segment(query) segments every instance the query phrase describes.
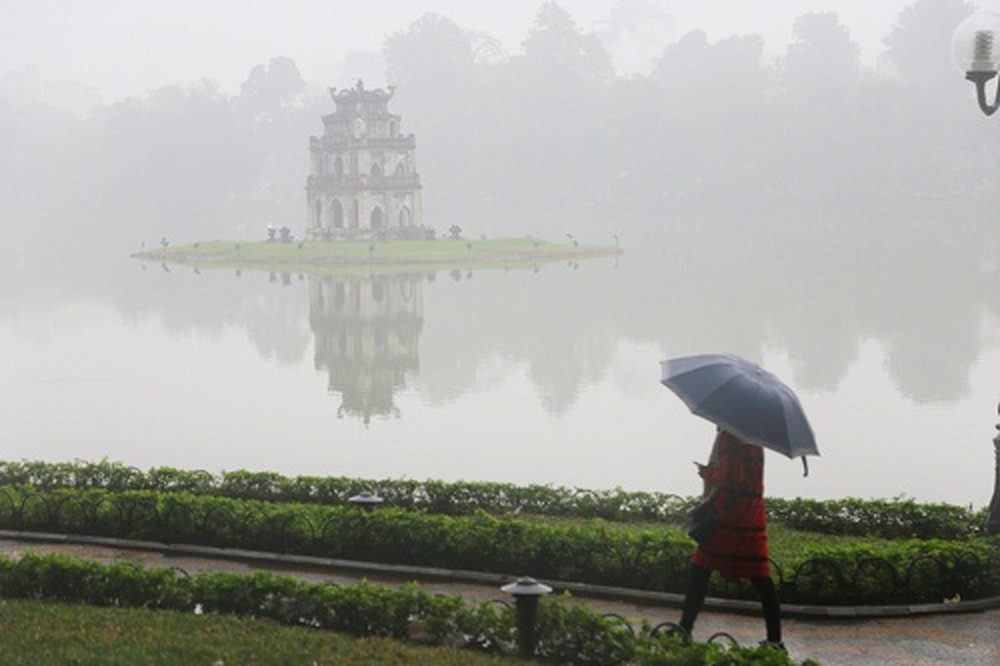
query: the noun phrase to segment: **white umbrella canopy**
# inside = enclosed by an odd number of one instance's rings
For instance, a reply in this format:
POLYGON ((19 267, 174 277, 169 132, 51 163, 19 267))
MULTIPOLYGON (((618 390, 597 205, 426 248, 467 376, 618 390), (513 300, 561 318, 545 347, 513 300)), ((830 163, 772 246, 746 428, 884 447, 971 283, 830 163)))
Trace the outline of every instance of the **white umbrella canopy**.
POLYGON ((714 423, 748 443, 764 447, 792 458, 810 455, 819 455, 814 434, 795 393, 776 376, 753 363, 733 354, 704 354, 661 361, 662 375, 661 382, 681 398, 693 413, 714 423))

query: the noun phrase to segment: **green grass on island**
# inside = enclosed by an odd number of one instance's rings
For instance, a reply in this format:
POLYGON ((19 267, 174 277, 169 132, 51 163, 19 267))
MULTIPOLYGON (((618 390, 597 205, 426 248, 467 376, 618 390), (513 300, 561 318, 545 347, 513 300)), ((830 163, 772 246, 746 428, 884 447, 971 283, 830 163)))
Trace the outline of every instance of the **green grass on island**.
POLYGON ((235 665, 303 664, 382 665, 424 664, 431 666, 526 663, 511 657, 493 656, 458 648, 422 646, 409 642, 377 637, 355 637, 342 633, 281 625, 269 620, 240 618, 229 615, 181 613, 176 611, 96 607, 65 603, 18 600, 0 600, 0 621, 5 629, 0 635, 0 661, 7 665, 134 665, 218 664, 235 665))
POLYGON ((158 248, 133 254, 135 258, 178 263, 207 267, 243 267, 292 272, 321 272, 325 269, 352 269, 377 267, 390 269, 417 268, 438 268, 526 267, 553 261, 615 256, 621 252, 620 248, 611 246, 564 244, 527 237, 523 238, 366 241, 239 242, 219 240, 158 248))

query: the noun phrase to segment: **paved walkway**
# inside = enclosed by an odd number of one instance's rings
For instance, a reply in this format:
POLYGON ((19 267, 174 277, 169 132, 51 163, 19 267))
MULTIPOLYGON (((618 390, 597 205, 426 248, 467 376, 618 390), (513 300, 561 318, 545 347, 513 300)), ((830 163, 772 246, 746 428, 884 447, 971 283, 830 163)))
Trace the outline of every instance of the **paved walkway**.
MULTIPOLYGON (((963 612, 942 605, 939 612, 926 612, 934 609, 924 607, 907 616, 859 619, 832 619, 815 612, 798 612, 784 620, 785 642, 795 660, 811 658, 825 665, 878 666, 998 666, 1000 662, 1000 608, 963 612)), ((511 579, 483 574, 479 582, 453 582, 431 569, 373 565, 367 570, 310 563, 308 558, 285 558, 275 555, 190 547, 177 547, 112 540, 89 539, 87 543, 69 543, 60 535, 43 536, 38 541, 18 535, 0 533, 0 552, 14 558, 29 550, 40 553, 60 553, 104 561, 128 560, 152 567, 177 567, 191 574, 204 571, 227 571, 243 573, 264 570, 291 575, 313 582, 353 583, 363 578, 392 586, 416 579, 427 590, 479 600, 502 599, 499 585, 511 579)), ((702 614, 695 629, 695 638, 703 641, 717 631, 724 631, 743 644, 755 644, 763 635, 763 619, 746 613, 742 607, 719 603, 702 614)), ((575 599, 601 612, 617 614, 634 621, 646 620, 653 624, 678 619, 674 595, 661 595, 656 603, 650 600, 616 600, 610 593, 599 599, 583 598, 577 590, 575 599)))

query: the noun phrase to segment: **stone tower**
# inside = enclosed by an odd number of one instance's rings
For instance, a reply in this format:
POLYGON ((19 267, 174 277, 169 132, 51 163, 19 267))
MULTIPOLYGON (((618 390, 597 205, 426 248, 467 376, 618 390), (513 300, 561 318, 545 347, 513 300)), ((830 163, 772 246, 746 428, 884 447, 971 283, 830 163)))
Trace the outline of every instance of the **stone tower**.
POLYGON ((387 238, 422 238, 426 235, 421 220, 420 180, 416 170, 414 134, 401 134, 401 116, 389 113, 387 106, 396 88, 367 90, 360 79, 354 88, 338 91, 334 87, 330 91, 336 111, 323 117, 324 135, 310 138, 311 172, 307 181, 308 218, 305 237, 316 240, 387 238))

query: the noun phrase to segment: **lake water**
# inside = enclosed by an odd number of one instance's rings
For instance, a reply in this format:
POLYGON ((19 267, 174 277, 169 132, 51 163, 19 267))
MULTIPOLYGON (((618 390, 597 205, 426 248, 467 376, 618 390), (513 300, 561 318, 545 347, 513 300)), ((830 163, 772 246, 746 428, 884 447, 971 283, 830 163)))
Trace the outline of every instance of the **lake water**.
POLYGON ((61 271, 60 261, 31 265, 33 277, 0 291, 6 303, 0 316, 0 398, 4 402, 2 459, 66 460, 107 458, 145 469, 152 466, 386 478, 486 480, 695 494, 701 489, 691 461, 706 459, 714 430, 658 383, 661 358, 713 351, 733 351, 762 364, 795 387, 814 428, 822 454, 805 479, 799 462, 768 454, 765 482, 770 495, 822 497, 902 495, 979 506, 989 503, 994 477, 993 439, 1000 389, 1000 239, 995 222, 987 223, 831 226, 809 229, 676 224, 624 240, 621 258, 554 263, 528 269, 440 270, 397 275, 317 276, 171 266, 114 255, 83 269, 61 271))

